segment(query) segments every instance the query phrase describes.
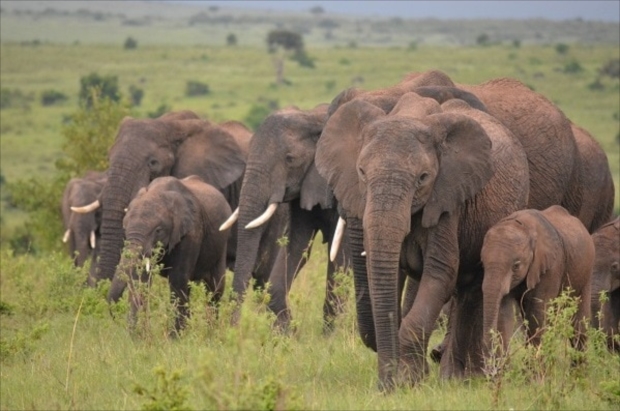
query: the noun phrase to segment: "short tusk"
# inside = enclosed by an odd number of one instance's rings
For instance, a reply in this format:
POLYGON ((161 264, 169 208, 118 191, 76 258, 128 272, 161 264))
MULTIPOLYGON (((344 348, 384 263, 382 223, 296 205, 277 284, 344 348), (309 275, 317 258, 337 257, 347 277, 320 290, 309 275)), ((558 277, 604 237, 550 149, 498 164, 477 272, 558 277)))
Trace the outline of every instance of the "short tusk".
POLYGON ((229 228, 238 220, 239 213, 239 209, 238 206, 235 210, 225 222, 219 227, 219 231, 223 231, 229 228))
POLYGON ((362 251, 361 256, 364 257, 366 256, 366 251, 362 251))
POLYGON ((335 231, 333 240, 332 245, 330 251, 330 261, 333 262, 336 258, 342 241, 344 230, 345 224, 346 226, 346 221, 341 217, 339 217, 335 231))
POLYGON ((143 261, 144 261, 146 273, 150 273, 150 259, 145 257, 143 261))
POLYGON ((265 212, 260 216, 246 225, 245 227, 246 229, 250 229, 258 227, 266 222, 272 217, 276 210, 278 206, 278 203, 271 203, 265 212))
POLYGON ((100 207, 101 204, 100 204, 99 200, 96 200, 92 203, 84 206, 78 207, 73 207, 75 206, 70 207, 72 211, 83 214, 91 212, 95 210, 100 207))
POLYGON ((64 234, 62 240, 63 243, 65 243, 69 240, 70 236, 70 229, 67 229, 64 234))
POLYGON ((96 245, 96 238, 95 231, 93 230, 91 230, 90 235, 90 245, 92 249, 95 249, 96 245))

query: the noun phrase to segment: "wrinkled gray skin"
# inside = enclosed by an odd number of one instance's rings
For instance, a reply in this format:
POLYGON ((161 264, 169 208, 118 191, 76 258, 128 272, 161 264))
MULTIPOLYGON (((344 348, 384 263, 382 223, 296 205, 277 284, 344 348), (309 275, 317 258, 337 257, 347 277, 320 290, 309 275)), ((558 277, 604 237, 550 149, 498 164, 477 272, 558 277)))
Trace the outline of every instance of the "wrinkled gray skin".
MULTIPOLYGON (((222 192, 233 210, 237 207, 239 194, 251 132, 240 123, 230 122, 219 124, 199 119, 197 115, 189 111, 167 113, 156 119, 124 119, 120 125, 116 139, 109 152, 108 181, 102 191, 101 252, 96 272, 88 278, 91 285, 102 279, 112 279, 121 254, 124 235, 122 223, 125 214, 124 210, 137 192, 157 177, 170 175, 180 178, 196 175, 222 192)), ((233 267, 236 235, 232 233, 229 248, 229 266, 233 267)))
POLYGON ((547 306, 550 300, 557 297, 569 286, 573 291, 572 295, 578 298, 578 309, 572 320, 576 335, 572 343, 580 349, 584 348, 586 325, 590 318, 590 299, 595 250, 591 236, 579 219, 570 215, 563 207, 555 205, 542 211, 530 209, 517 211, 491 227, 485 236, 481 254, 484 270, 483 290, 484 312, 483 345, 487 357, 492 352, 492 331, 499 331, 502 338, 504 352, 506 352, 512 332, 511 324, 507 326, 498 318, 501 312, 507 309, 512 313, 512 304, 510 300, 517 301, 526 324, 528 341, 536 346, 540 344, 547 306))
MULTIPOLYGON (((294 278, 309 257, 310 246, 316 234, 320 231, 324 241, 330 246, 338 217, 335 201, 325 179, 319 176, 314 165, 314 156, 316 145, 326 119, 327 105, 320 105, 311 110, 301 110, 293 107, 280 110, 267 117, 260 126, 252 138, 239 203, 237 258, 234 270, 233 290, 241 296, 246 290, 249 282, 251 271, 257 257, 259 242, 265 231, 265 225, 247 230, 246 225, 261 215, 270 204, 290 205, 290 215, 287 246, 282 248, 270 277, 270 308, 277 316, 277 324, 285 329, 289 326, 291 318, 290 309, 287 303, 287 296, 294 278)), ((347 246, 343 245, 340 249, 340 255, 335 262, 327 261, 327 281, 324 308, 325 331, 331 330, 339 304, 338 299, 334 293, 334 274, 338 265, 345 266, 347 246)))
POLYGON ((71 207, 81 207, 92 203, 98 199, 102 189, 108 177, 105 172, 88 171, 83 177, 71 179, 67 184, 63 193, 63 197, 61 205, 65 234, 62 240, 68 244, 69 254, 73 259, 75 265, 81 268, 87 260, 91 259, 90 272, 94 273, 100 245, 100 234, 101 210, 97 209, 87 213, 72 212, 71 207), (93 249, 90 237, 94 237, 95 246, 93 249))
MULTIPOLYGON (((334 99, 329 110, 330 117, 319 143, 315 160, 318 164, 333 147, 321 146, 328 141, 323 138, 329 126, 336 135, 346 134, 362 120, 367 113, 361 111, 344 119, 342 115, 336 116, 338 110, 349 101, 367 101, 387 112, 392 109, 405 89, 414 90, 417 94, 435 99, 440 103, 455 98, 463 99, 472 106, 489 113, 507 127, 521 143, 526 154, 529 168, 529 192, 528 208, 543 209, 555 204, 561 204, 573 215, 584 216, 583 224, 593 230, 609 219, 613 206, 613 184, 605 184, 605 189, 593 193, 585 184, 595 176, 610 183, 608 163, 598 161, 598 155, 588 157, 575 141, 569 120, 549 100, 513 79, 498 79, 474 86, 455 85, 445 74, 437 71, 423 73, 413 73, 398 85, 381 90, 363 92, 354 89, 346 90, 334 99), (586 210, 593 204, 597 205, 596 211, 586 210)), ((359 332, 365 344, 376 351, 379 347, 379 366, 380 385, 390 388, 395 380, 395 366, 399 351, 396 340, 396 330, 399 323, 391 304, 398 299, 384 296, 380 299, 390 307, 380 307, 381 314, 377 313, 376 297, 370 298, 368 278, 385 277, 385 283, 393 290, 397 270, 391 257, 388 272, 375 270, 385 255, 380 253, 380 258, 356 258, 366 242, 367 224, 359 219, 364 215, 358 206, 352 207, 349 200, 358 185, 353 177, 349 176, 349 186, 340 192, 334 189, 335 196, 340 203, 349 228, 355 283, 359 332), (381 325, 381 332, 374 332, 381 325)), ((418 336, 431 329, 431 318, 436 319, 443 296, 434 288, 438 282, 450 283, 455 277, 451 245, 438 255, 424 255, 436 260, 441 264, 425 265, 423 278, 427 276, 429 285, 421 284, 424 301, 433 300, 432 311, 422 308, 423 304, 414 303, 418 310, 412 309, 408 317, 419 317, 414 324, 418 336)), ((459 318, 464 306, 481 300, 480 283, 472 286, 471 291, 458 293, 449 323, 446 346, 466 345, 463 341, 480 340, 481 324, 471 328, 466 319, 459 318)), ((426 371, 424 352, 428 339, 423 337, 416 346, 417 359, 406 379, 418 380, 426 371)), ((442 365, 442 376, 462 375, 465 360, 451 355, 442 365)), ((380 251, 393 250, 396 245, 388 241, 393 234, 377 229, 373 233, 375 247, 380 251)), ((341 144, 337 150, 347 152, 354 159, 359 151, 357 144, 341 144)), ((481 246, 482 234, 472 239, 481 246)), ((327 176, 330 170, 318 168, 321 174, 327 176)), ((340 179, 334 175, 334 181, 329 181, 331 188, 340 179)), ((590 147, 598 154, 595 144, 584 144, 590 147)), ((444 218, 451 220, 452 215, 446 212, 444 218)), ((459 278, 469 274, 459 271, 459 278)), ((357 139, 361 140, 362 132, 357 132, 357 139)), ((356 170, 353 163, 347 170, 356 170)))
POLYGON ((171 300, 176 305, 177 315, 175 321, 174 330, 177 334, 185 325, 188 314, 189 286, 190 281, 204 283, 207 291, 212 293, 212 303, 220 300, 224 288, 226 264, 226 252, 229 230, 220 231, 219 227, 231 215, 231 209, 222 193, 213 187, 201 181, 199 177, 191 176, 180 180, 174 177, 159 177, 152 181, 148 187, 141 189, 129 205, 123 223, 126 234, 127 252, 123 254, 112 283, 108 299, 115 302, 120 299, 129 279, 131 310, 130 324, 135 325, 136 315, 143 302, 137 287, 137 282, 146 282, 149 276, 142 263, 143 259, 152 257, 152 252, 157 244, 161 243, 164 250, 161 275, 167 278, 170 286, 171 300))
POLYGON ((620 343, 618 339, 620 332, 620 216, 599 228, 592 236, 594 242, 596 258, 592 275, 591 320, 593 327, 602 329, 608 335, 608 345, 610 350, 620 352, 620 343), (603 291, 607 293, 608 301, 601 306, 600 295, 603 291))
MULTIPOLYGON (((374 105, 357 98, 341 106, 327 122, 317 148, 316 162, 319 173, 327 179, 350 222, 361 220, 362 234, 354 230, 360 223, 350 224, 352 255, 356 255, 354 238, 362 238, 366 258, 370 300, 371 324, 364 318, 357 318, 364 330, 373 334, 361 335, 367 344, 376 343, 379 366, 379 381, 381 389, 391 389, 396 382, 397 369, 404 382, 416 382, 429 371, 425 356, 429 338, 442 308, 454 294, 461 297, 455 300, 451 320, 451 335, 459 335, 462 345, 450 340, 441 361, 441 375, 461 375, 481 368, 480 345, 473 337, 482 325, 474 320, 482 315, 480 286, 482 281, 479 253, 486 230, 509 213, 524 207, 527 203, 529 182, 527 160, 521 144, 503 125, 484 112, 474 109, 462 100, 451 100, 441 106, 434 100, 409 92, 402 96, 389 114, 374 105), (419 282, 419 289, 409 312, 400 320, 401 288, 406 275, 419 282)), ((365 293, 356 298, 368 301, 365 293)), ((356 281, 360 278, 354 267, 356 281)))

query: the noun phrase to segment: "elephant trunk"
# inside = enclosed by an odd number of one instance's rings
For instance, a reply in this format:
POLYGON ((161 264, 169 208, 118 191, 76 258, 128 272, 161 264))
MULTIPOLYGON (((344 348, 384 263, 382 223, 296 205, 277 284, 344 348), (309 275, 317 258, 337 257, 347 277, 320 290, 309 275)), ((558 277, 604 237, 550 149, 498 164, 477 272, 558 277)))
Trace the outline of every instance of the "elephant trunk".
POLYGON ((265 185, 258 182, 260 174, 252 169, 247 169, 241 189, 239 204, 239 217, 237 227, 237 245, 235 267, 234 267, 233 290, 240 299, 248 287, 257 258, 260 242, 264 230, 265 224, 254 228, 245 228, 249 223, 264 213, 267 207, 269 200, 268 196, 270 193, 265 191, 265 185))
POLYGON ((400 314, 399 309, 400 303, 398 282, 398 268, 402 243, 410 228, 410 205, 403 201, 397 201, 395 197, 383 192, 381 198, 371 201, 371 206, 367 206, 363 222, 367 257, 367 264, 377 346, 380 389, 390 390, 395 386, 397 369, 399 357, 399 334, 400 314))
POLYGON ((124 170, 111 170, 108 179, 108 185, 106 185, 102 191, 102 217, 100 231, 101 235, 99 260, 94 278, 89 277, 88 285, 94 285, 100 280, 113 278, 117 266, 120 260, 121 252, 123 247, 124 231, 122 226, 125 210, 132 198, 132 195, 141 187, 148 183, 148 179, 138 177, 130 171, 124 170))
MULTIPOLYGON (((501 304, 503 297, 508 293, 505 289, 504 282, 497 279, 506 277, 501 273, 496 272, 501 268, 485 267, 485 274, 482 288, 483 292, 483 324, 482 345, 484 352, 484 357, 489 358, 494 353, 493 338, 492 331, 498 331, 498 321, 501 304)), ((511 273, 508 273, 508 279, 511 279, 511 273)))
POLYGON ((118 302, 122 296, 123 292, 127 288, 128 282, 141 281, 137 274, 142 255, 142 248, 143 240, 128 240, 129 245, 126 251, 121 258, 113 277, 112 282, 107 298, 107 302, 118 302))

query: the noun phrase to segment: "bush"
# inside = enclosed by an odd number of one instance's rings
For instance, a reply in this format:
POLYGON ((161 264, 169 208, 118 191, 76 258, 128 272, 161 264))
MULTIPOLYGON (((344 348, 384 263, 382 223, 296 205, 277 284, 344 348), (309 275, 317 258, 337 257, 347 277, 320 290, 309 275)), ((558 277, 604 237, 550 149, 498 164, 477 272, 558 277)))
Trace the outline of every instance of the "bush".
POLYGON ((79 95, 80 101, 85 103, 87 108, 90 108, 93 104, 93 90, 96 90, 95 93, 102 98, 107 98, 115 102, 120 101, 121 97, 118 85, 118 76, 102 76, 96 73, 92 73, 87 76, 81 77, 80 81, 81 87, 79 95))
POLYGON ((20 89, 14 89, 2 88, 0 91, 0 109, 5 109, 11 107, 26 107, 34 100, 34 96, 32 93, 28 94, 24 94, 20 89))
POLYGON ((599 69, 600 74, 602 75, 606 75, 613 78, 620 78, 620 59, 610 59, 604 66, 599 69))
POLYGON ((127 38, 124 43, 124 49, 128 50, 129 49, 133 49, 137 48, 137 40, 131 37, 127 37, 127 38))
POLYGON ((489 34, 483 33, 476 38, 476 42, 478 45, 485 46, 489 44, 490 40, 489 34))
POLYGON ((167 112, 171 111, 171 107, 168 105, 164 103, 163 103, 158 106, 158 108, 154 111, 146 113, 149 118, 155 118, 159 117, 167 112))
POLYGON ((569 46, 565 44, 561 43, 560 43, 555 46, 556 53, 563 55, 567 54, 568 50, 569 50, 569 46))
POLYGON ((208 84, 197 81, 191 80, 186 82, 186 90, 185 94, 189 97, 205 95, 209 94, 210 90, 208 84))
POLYGON ((227 46, 233 46, 237 45, 237 38, 235 34, 233 33, 229 33, 226 39, 227 46))
POLYGON ((144 95, 144 90, 134 85, 130 85, 129 90, 130 99, 132 106, 139 106, 144 95))
POLYGON ((244 118, 243 122, 251 129, 255 131, 268 115, 270 115, 273 110, 274 109, 266 105, 258 105, 256 104, 251 107, 249 111, 244 118))
POLYGON ((304 51, 306 50, 296 51, 295 53, 292 57, 292 61, 293 60, 298 62, 300 66, 308 68, 315 68, 314 59, 308 56, 308 54, 304 51))
POLYGON ((578 62, 574 60, 565 65, 563 71, 564 73, 569 74, 575 74, 579 73, 583 71, 583 69, 579 62, 578 62))
POLYGON ((41 99, 41 104, 44 106, 48 106, 64 102, 69 98, 65 94, 55 90, 47 90, 42 92, 41 99))

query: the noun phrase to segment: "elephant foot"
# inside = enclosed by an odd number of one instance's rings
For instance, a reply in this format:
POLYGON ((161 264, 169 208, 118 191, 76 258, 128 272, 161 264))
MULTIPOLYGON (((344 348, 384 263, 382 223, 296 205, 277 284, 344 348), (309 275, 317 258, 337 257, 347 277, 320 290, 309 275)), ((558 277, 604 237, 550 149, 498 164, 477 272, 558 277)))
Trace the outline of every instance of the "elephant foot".
POLYGON ((435 345, 431 350, 430 355, 431 360, 435 363, 440 363, 444 352, 446 347, 446 341, 444 340, 439 344, 435 345))
POLYGON ((428 362, 424 359, 415 361, 410 357, 406 356, 402 356, 399 362, 398 371, 398 383, 404 386, 414 386, 424 379, 429 373, 429 369, 428 362))

